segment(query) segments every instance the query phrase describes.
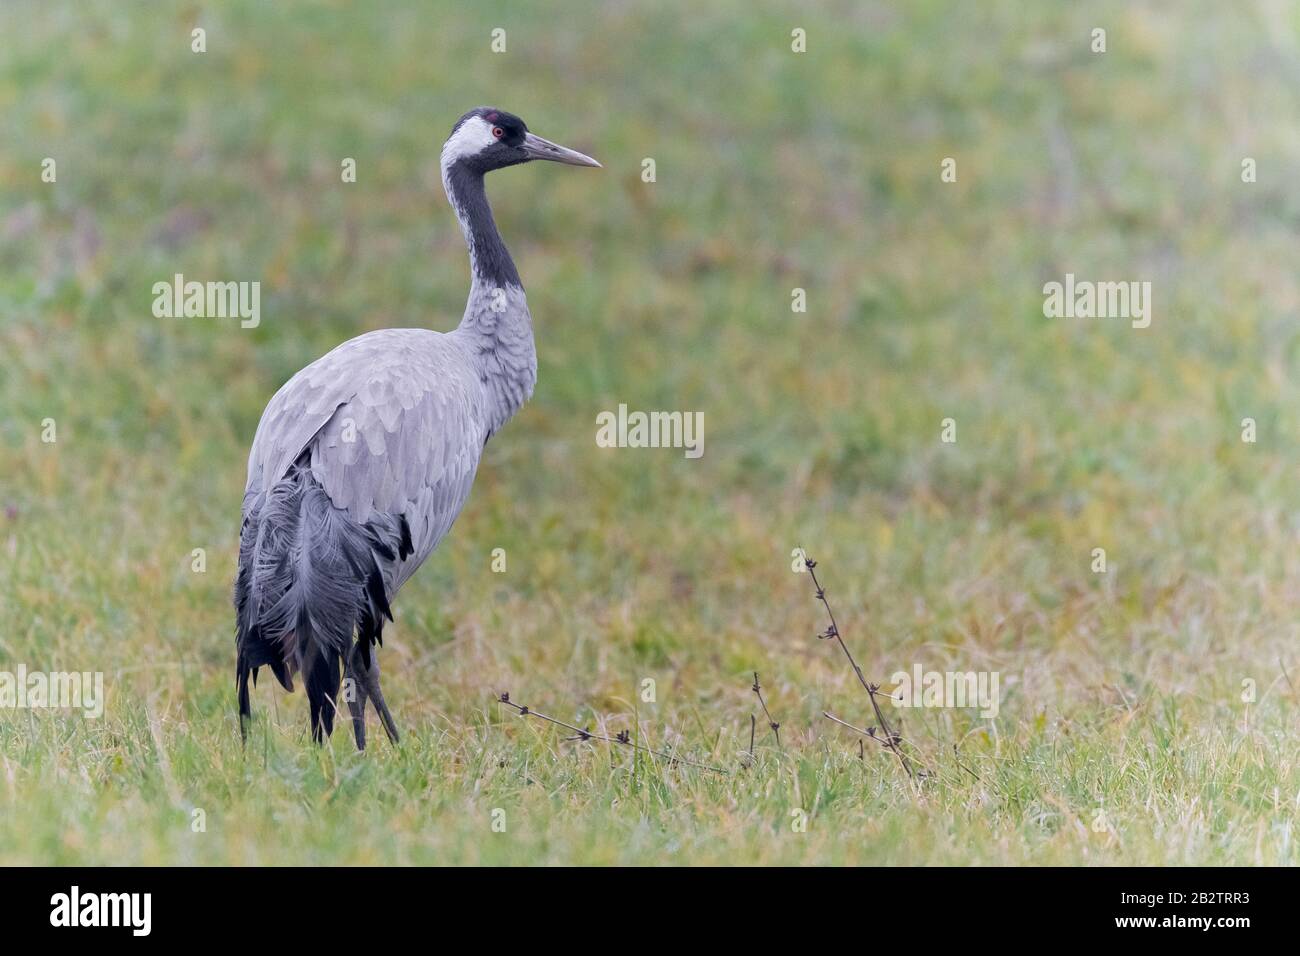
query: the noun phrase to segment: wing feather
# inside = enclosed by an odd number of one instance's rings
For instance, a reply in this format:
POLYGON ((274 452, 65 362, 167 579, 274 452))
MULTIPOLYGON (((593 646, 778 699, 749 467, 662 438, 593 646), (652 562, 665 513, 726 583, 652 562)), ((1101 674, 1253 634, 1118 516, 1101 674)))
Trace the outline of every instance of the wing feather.
POLYGON ((487 432, 481 413, 485 403, 482 382, 471 372, 468 355, 449 338, 429 330, 398 330, 377 331, 349 341, 296 374, 273 398, 262 417, 249 458, 248 492, 268 491, 305 452, 309 454, 312 473, 334 504, 362 524, 378 515, 407 517, 414 552, 394 570, 393 592, 415 570, 448 531, 467 499, 487 432))

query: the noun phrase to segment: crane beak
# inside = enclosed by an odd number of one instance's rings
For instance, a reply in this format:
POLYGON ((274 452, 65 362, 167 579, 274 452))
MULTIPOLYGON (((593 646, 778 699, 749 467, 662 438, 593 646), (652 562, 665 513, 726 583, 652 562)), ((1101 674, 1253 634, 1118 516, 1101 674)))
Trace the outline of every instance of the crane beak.
POLYGON ((546 160, 570 165, 601 168, 601 163, 586 155, 559 145, 529 132, 525 134, 525 139, 522 147, 530 159, 546 160))

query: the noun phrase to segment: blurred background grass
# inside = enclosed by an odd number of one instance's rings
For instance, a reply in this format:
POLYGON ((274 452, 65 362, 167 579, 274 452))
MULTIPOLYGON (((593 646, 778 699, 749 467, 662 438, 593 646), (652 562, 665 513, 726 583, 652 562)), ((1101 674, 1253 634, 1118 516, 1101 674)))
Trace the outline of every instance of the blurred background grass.
POLYGON ((0 666, 106 671, 110 713, 100 722, 25 712, 0 713, 0 860, 128 862, 1041 862, 1293 862, 1297 804, 1295 654, 1297 411, 1300 21, 1295 4, 746 3, 386 4, 7 3, 0 14, 0 568, 0 666), (251 760, 240 754, 233 715, 231 582, 247 450, 264 403, 294 371, 346 338, 383 326, 455 327, 467 292, 466 253, 438 181, 438 150, 456 116, 480 103, 516 111, 539 133, 598 157, 603 173, 530 166, 493 175, 488 191, 528 289, 540 350, 537 395, 486 452, 473 495, 453 534, 402 595, 384 655, 387 692, 408 740, 358 759, 345 732, 324 756, 305 743, 306 700, 260 689, 254 707, 272 718, 251 760), (958 740, 982 779, 943 776, 919 808, 895 768, 819 718, 824 707, 866 724, 852 672, 812 635, 824 625, 790 554, 799 544, 820 561, 846 635, 872 678, 911 668, 1001 671, 1003 712, 991 723, 967 711, 904 712, 903 731, 937 761, 958 740), (790 752, 765 748, 754 771, 718 781, 566 745, 488 704, 497 690, 563 718, 632 728, 733 765, 748 738, 751 671, 761 670, 790 752), (1153 326, 1140 332, 1121 319, 1044 319, 1042 285, 1066 274, 1153 283, 1153 326), (618 406, 704 412, 706 455, 595 447, 595 414, 618 406), (151 286, 172 276, 262 282, 262 321, 153 318, 151 286), (493 806, 519 818, 506 839, 487 828, 493 806), (790 807, 813 813, 808 835, 789 834, 790 807), (1107 549, 1109 574, 1090 573, 1092 548, 1107 549), (209 811, 208 834, 190 832, 194 806, 209 811), (938 441, 942 418, 957 419, 957 444, 938 441), (206 28, 208 53, 190 52, 192 27, 206 28), (940 183, 939 163, 956 157, 958 182, 940 183), (342 158, 357 159, 358 182, 340 183, 342 158), (505 548, 508 573, 490 573, 491 549, 505 548), (791 313, 792 288, 807 289, 808 313, 791 313), (1257 159, 1258 183, 1240 182, 1244 156, 1257 159), (44 157, 57 159, 57 184, 39 181, 44 157), (1107 29, 1108 52, 1089 52, 1095 26, 1107 29), (1256 445, 1239 440, 1246 416, 1259 422, 1256 445), (58 443, 40 442, 42 419, 57 420, 58 443), (493 28, 507 30, 507 53, 489 52, 493 28), (642 679, 657 681, 657 703, 638 701, 642 679), (792 28, 807 30, 807 53, 790 52, 792 28), (193 548, 207 549, 207 573, 190 571, 193 548), (656 159, 657 183, 640 181, 642 158, 656 159), (1244 679, 1259 687, 1245 728, 1244 679), (1114 824, 1105 834, 1089 828, 1099 806, 1114 824))

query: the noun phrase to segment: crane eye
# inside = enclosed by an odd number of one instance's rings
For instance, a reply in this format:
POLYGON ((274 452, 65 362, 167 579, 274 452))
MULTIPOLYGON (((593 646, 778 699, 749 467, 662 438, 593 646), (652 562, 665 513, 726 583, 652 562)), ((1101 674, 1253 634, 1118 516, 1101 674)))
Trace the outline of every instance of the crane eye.
POLYGON ((504 131, 500 126, 492 128, 492 134, 495 138, 499 139, 504 136, 504 131))

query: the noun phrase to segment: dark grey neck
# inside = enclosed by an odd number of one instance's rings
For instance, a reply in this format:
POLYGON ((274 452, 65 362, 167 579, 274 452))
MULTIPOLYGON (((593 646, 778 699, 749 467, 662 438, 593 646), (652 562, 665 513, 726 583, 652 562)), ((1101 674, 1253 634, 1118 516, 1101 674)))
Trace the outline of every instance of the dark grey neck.
POLYGON ((444 185, 468 243, 471 266, 471 286, 462 320, 452 335, 464 346, 487 390, 487 407, 483 409, 486 435, 497 431, 532 394, 538 372, 531 319, 519 275, 495 225, 485 192, 482 172, 463 159, 443 168, 444 185))
POLYGON ((490 288, 523 287, 518 272, 497 228, 486 196, 483 172, 474 168, 470 162, 462 160, 451 165, 446 171, 444 184, 450 201, 460 223, 469 247, 473 282, 490 288))

